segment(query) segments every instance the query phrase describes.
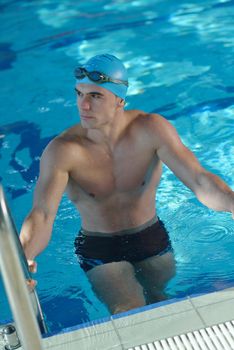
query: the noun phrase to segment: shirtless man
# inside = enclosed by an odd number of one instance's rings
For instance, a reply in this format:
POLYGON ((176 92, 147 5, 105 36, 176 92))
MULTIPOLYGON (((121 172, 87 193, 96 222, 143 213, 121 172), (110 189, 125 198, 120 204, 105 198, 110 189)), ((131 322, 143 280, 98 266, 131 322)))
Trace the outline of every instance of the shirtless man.
POLYGON ((203 204, 214 210, 234 213, 234 192, 218 177, 202 168, 195 156, 183 144, 173 126, 160 115, 147 113, 137 110, 124 110, 124 101, 127 90, 127 73, 123 63, 111 54, 94 56, 83 66, 75 70, 76 80, 77 104, 82 122, 67 130, 53 140, 46 148, 41 159, 40 175, 36 186, 33 207, 22 227, 20 237, 25 253, 30 265, 34 259, 47 245, 50 239, 54 220, 62 196, 65 190, 82 217, 82 227, 75 241, 75 248, 78 259, 99 298, 106 303, 111 313, 117 313, 164 299, 164 287, 175 273, 175 263, 169 237, 162 222, 157 217, 155 205, 155 194, 162 174, 162 162, 166 164, 185 185, 191 189, 203 204))

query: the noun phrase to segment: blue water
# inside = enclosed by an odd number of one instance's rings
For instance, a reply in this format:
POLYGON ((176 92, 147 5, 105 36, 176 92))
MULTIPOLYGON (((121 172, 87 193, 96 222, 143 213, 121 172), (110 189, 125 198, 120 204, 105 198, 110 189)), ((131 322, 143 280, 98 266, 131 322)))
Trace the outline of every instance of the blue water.
MULTIPOLYGON (((38 174, 39 159, 45 145, 58 133, 79 121, 75 103, 73 69, 78 62, 82 63, 95 54, 110 52, 123 59, 129 71, 130 85, 126 108, 161 113, 176 127, 183 141, 196 155, 205 167, 220 176, 233 188, 234 150, 234 84, 233 80, 234 50, 233 31, 234 1, 159 1, 139 0, 126 2, 121 0, 63 1, 22 1, 0 1, 1 36, 0 43, 0 92, 1 96, 0 113, 1 117, 0 136, 0 179, 3 184, 18 230, 31 207, 32 194, 38 174)), ((234 254, 234 225, 230 214, 213 212, 199 203, 191 191, 184 187, 165 166, 157 201, 159 215, 169 230, 177 261, 177 275, 169 284, 167 290, 171 298, 223 289, 234 284, 233 258, 234 254)), ((95 297, 83 272, 77 264, 73 251, 73 240, 80 226, 80 218, 73 206, 64 195, 55 223, 52 241, 47 249, 38 258, 39 269, 37 276, 39 297, 51 331, 57 331, 77 324, 107 316, 108 312, 104 305, 95 297)), ((2 322, 11 317, 2 285, 0 285, 0 318, 2 322)))

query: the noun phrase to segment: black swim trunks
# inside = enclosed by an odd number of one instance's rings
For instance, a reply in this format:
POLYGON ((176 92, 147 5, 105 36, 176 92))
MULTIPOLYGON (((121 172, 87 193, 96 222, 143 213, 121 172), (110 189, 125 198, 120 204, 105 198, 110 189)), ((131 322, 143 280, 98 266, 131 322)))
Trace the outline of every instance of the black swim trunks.
POLYGON ((81 267, 85 272, 99 265, 100 265, 112 262, 127 261, 132 263, 141 261, 151 256, 164 254, 172 249, 169 236, 162 221, 155 218, 138 228, 131 230, 121 231, 121 235, 113 235, 105 237, 101 236, 94 236, 85 234, 85 230, 81 229, 74 243, 76 254, 81 267), (125 233, 131 231, 131 234, 125 233))

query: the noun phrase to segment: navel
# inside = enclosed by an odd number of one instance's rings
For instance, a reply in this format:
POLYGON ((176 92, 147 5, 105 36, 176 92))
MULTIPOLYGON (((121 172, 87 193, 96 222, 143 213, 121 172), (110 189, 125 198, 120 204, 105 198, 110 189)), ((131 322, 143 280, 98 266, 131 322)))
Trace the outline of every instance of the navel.
POLYGON ((93 193, 88 193, 90 197, 91 197, 95 198, 95 194, 93 193))
POLYGON ((142 186, 146 185, 145 184, 145 180, 144 180, 141 185, 142 186))

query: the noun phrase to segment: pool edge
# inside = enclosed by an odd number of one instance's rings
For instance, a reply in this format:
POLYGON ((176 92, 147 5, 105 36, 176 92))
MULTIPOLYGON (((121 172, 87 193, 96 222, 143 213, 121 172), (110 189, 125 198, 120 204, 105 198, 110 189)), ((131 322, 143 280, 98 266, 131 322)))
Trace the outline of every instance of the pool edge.
POLYGON ((78 348, 88 350, 108 350, 112 349, 119 350, 124 350, 137 345, 196 330, 200 328, 211 326, 218 323, 229 321, 234 318, 234 312, 231 306, 234 305, 234 284, 233 286, 222 290, 209 293, 194 294, 187 297, 170 299, 165 301, 135 309, 127 312, 97 320, 65 329, 44 339, 46 349, 53 347, 54 350, 60 350, 66 343, 66 349, 72 350, 78 348))

